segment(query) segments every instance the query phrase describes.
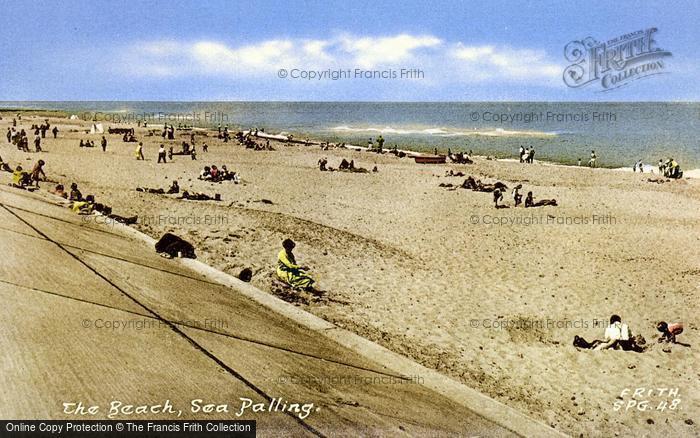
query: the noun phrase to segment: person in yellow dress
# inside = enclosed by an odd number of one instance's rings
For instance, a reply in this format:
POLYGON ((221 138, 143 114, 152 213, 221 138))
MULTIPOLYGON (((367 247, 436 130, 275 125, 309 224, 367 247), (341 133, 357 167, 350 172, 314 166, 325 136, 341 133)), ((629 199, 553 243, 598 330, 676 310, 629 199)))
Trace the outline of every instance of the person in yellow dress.
POLYGON ((296 245, 290 238, 283 241, 283 248, 278 255, 278 259, 277 276, 284 282, 296 289, 301 289, 308 290, 313 289, 314 279, 307 273, 308 267, 297 265, 293 252, 296 245))

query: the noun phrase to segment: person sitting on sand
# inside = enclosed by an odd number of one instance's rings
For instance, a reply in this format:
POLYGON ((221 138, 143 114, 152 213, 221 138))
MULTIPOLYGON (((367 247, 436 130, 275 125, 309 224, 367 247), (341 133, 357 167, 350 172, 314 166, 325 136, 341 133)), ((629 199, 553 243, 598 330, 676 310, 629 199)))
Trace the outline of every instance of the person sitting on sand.
POLYGON ((522 184, 518 184, 513 190, 512 192, 512 196, 514 201, 515 207, 516 207, 522 203, 522 194, 519 193, 519 191, 522 187, 522 184))
POLYGON ((82 201, 83 199, 82 195, 76 183, 72 183, 70 188, 71 188, 69 196, 68 200, 72 201, 82 201))
POLYGON ((681 322, 676 323, 668 324, 664 321, 662 321, 657 324, 657 330, 663 334, 661 336, 658 340, 659 343, 676 343, 676 336, 680 335, 683 331, 683 326, 681 322))
POLYGON ((524 206, 527 208, 545 206, 557 206, 557 201, 554 199, 544 199, 534 202, 531 190, 527 195, 524 206))
POLYGON ((218 169, 216 165, 212 165, 210 169, 210 176, 212 181, 218 181, 220 176, 219 170, 218 169))
POLYGON ((81 148, 85 147, 85 145, 83 139, 80 139, 79 146, 81 148))
POLYGON ((328 160, 325 158, 321 158, 318 162, 320 172, 321 171, 327 171, 327 167, 328 160))
POLYGON ((621 317, 617 315, 612 315, 610 319, 610 324, 605 331, 605 339, 602 343, 595 347, 595 350, 614 349, 622 349, 626 351, 635 351, 640 352, 644 349, 637 344, 627 324, 625 324, 621 321, 621 317))
POLYGON ((499 206, 499 201, 503 201, 503 192, 499 189, 495 189, 493 192, 493 198, 495 206, 496 209, 500 208, 505 206, 499 206))
POLYGON ((283 248, 278 255, 278 261, 277 274, 278 278, 290 286, 295 289, 300 289, 309 290, 313 289, 314 279, 306 273, 309 268, 305 266, 297 265, 293 251, 296 245, 291 239, 285 239, 282 244, 283 248))
POLYGON ((210 168, 209 166, 205 166, 198 177, 198 179, 203 180, 210 180, 211 178, 210 172, 210 168))
POLYGON ((54 188, 49 190, 49 192, 53 194, 62 198, 67 199, 68 195, 65 191, 64 186, 61 184, 57 184, 54 188))
POLYGON ((22 167, 18 165, 13 173, 12 181, 13 187, 23 188, 31 185, 31 178, 28 172, 24 171, 22 167))
POLYGON ((173 181, 170 188, 168 189, 167 194, 178 194, 180 190, 177 180, 173 180, 173 181))

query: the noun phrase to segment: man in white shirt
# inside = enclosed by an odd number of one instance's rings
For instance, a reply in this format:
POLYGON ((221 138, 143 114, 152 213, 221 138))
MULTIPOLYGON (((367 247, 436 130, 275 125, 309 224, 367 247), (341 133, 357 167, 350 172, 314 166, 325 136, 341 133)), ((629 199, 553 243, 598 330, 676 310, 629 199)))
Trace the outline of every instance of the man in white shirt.
POLYGON ((623 346, 622 344, 628 343, 631 337, 629 329, 627 325, 622 323, 620 316, 616 315, 612 315, 610 319, 610 324, 605 331, 605 338, 604 342, 598 345, 595 349, 596 350, 610 349, 608 348, 616 349, 623 346))

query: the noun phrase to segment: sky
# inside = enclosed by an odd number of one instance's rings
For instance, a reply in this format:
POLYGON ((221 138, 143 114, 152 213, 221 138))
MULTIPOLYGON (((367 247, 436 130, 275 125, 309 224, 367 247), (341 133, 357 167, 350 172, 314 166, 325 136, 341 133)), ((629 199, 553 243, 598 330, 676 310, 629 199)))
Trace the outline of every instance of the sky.
POLYGON ((700 50, 700 1, 686 1, 414 1, 388 2, 366 1, 157 1, 143 2, 97 1, 71 2, 3 0, 4 17, 0 30, 0 100, 280 101, 697 101, 700 97, 700 50), (562 75, 569 64, 564 52, 568 43, 590 37, 601 42, 648 28, 657 28, 654 37, 656 47, 672 53, 662 58, 662 72, 605 92, 599 81, 577 88, 566 86, 562 75))

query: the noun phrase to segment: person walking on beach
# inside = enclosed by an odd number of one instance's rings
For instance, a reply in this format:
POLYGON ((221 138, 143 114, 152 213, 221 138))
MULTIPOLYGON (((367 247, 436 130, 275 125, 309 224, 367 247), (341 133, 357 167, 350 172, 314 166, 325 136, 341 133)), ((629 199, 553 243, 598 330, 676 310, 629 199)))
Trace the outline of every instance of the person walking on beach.
POLYGON ((6 135, 7 141, 9 143, 11 143, 12 135, 11 129, 12 128, 8 127, 6 135))
POLYGON ((103 135, 101 139, 101 145, 103 152, 106 152, 107 145, 107 141, 104 135, 103 135))
POLYGON ((591 153, 589 163, 589 167, 594 168, 596 167, 596 162, 597 158, 596 154, 594 150, 592 150, 591 153))
POLYGON ((525 159, 525 150, 523 146, 521 145, 520 144, 519 151, 519 161, 520 163, 524 163, 525 159))
POLYGON ((377 139, 377 152, 380 154, 384 153, 383 152, 383 146, 385 141, 381 134, 377 139))
POLYGON ((52 128, 52 133, 55 140, 57 138, 57 134, 59 131, 57 127, 55 125, 53 129, 52 128))
POLYGON ((135 155, 137 160, 145 160, 145 158, 143 152, 143 145, 140 141, 135 151, 135 155))
POLYGON ((36 183, 36 187, 39 187, 39 182, 41 178, 46 179, 46 176, 43 167, 46 163, 44 161, 40 159, 35 165, 31 173, 31 180, 36 183))
POLYGON ((166 151, 163 144, 161 144, 158 151, 158 163, 161 163, 161 160, 163 163, 167 163, 166 151))
POLYGON ((42 151, 41 146, 41 139, 40 135, 36 134, 35 137, 34 141, 35 149, 36 152, 40 152, 42 151))

